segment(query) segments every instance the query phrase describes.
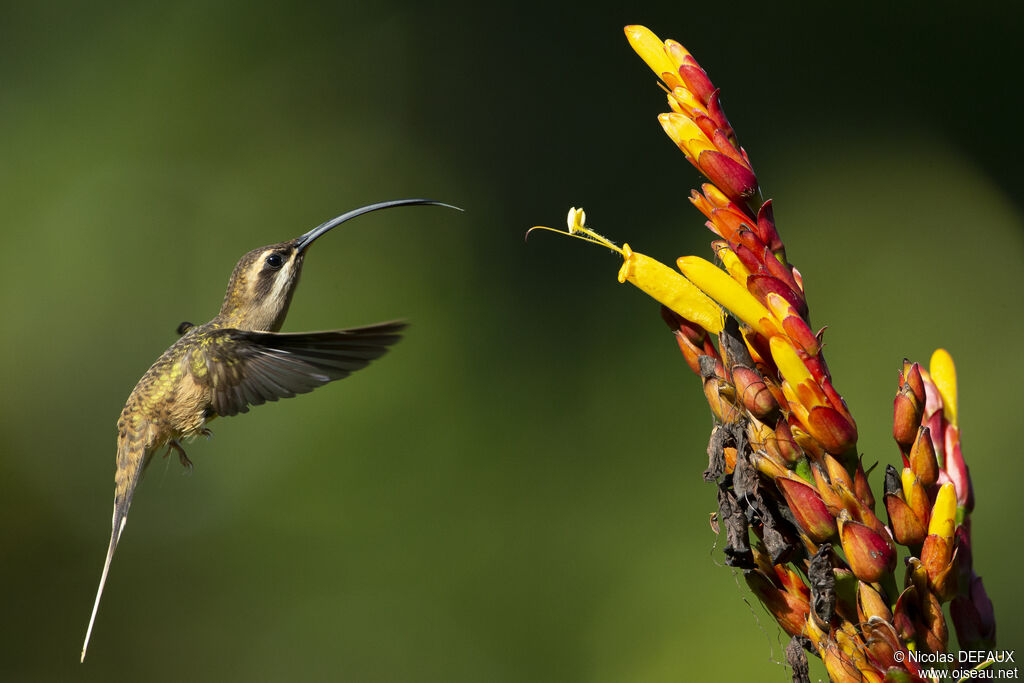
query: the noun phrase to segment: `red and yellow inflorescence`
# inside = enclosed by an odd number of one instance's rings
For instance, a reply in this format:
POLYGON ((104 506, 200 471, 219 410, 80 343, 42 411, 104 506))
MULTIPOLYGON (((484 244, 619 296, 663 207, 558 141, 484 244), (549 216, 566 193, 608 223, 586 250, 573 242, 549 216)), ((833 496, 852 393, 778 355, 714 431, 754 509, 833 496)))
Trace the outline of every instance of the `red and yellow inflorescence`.
POLYGON ((857 424, 833 383, 822 350, 822 332, 812 331, 801 273, 788 262, 770 202, 761 200, 757 176, 724 111, 718 90, 691 54, 675 40, 662 41, 644 26, 626 26, 627 41, 662 81, 671 111, 658 116, 662 127, 689 162, 709 180, 689 197, 717 238, 710 245, 721 267, 695 255, 678 258, 677 271, 624 245, 620 248, 585 225, 583 210, 570 210, 567 234, 611 248, 624 257, 619 282, 630 282, 658 301, 687 363, 698 376, 716 421, 708 451, 711 460, 705 478, 718 484, 719 520, 727 529, 726 563, 742 569, 748 584, 785 631, 807 650, 821 657, 833 681, 925 680, 910 651, 943 652, 948 646, 948 630, 941 606, 948 601, 961 648, 985 649, 995 644, 994 608, 972 566, 970 528, 973 493, 960 445, 955 371, 951 355, 940 349, 934 353, 928 370, 904 360, 894 407, 893 435, 902 453, 902 468, 887 466, 882 499, 888 524, 875 514, 876 503, 857 446, 857 424), (895 578, 902 547, 904 581, 895 578))

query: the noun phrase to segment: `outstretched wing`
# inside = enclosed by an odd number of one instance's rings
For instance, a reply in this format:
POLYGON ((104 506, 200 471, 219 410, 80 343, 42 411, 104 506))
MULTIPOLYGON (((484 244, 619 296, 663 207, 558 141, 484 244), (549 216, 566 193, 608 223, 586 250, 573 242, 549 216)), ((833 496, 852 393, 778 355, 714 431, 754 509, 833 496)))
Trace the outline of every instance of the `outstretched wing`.
POLYGON ((406 325, 401 322, 391 322, 345 330, 305 333, 279 333, 224 329, 211 331, 191 356, 188 369, 197 383, 211 389, 213 411, 220 416, 229 416, 248 411, 249 406, 305 393, 331 381, 341 379, 364 367, 387 351, 389 346, 400 340, 400 332, 406 325))

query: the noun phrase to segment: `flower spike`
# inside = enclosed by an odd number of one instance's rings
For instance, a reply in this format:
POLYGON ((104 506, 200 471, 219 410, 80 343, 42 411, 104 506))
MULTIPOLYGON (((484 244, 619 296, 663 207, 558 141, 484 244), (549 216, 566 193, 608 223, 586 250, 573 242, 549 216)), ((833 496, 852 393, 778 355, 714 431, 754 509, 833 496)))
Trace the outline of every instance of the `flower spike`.
MULTIPOLYGON (((944 652, 948 646, 948 628, 941 604, 948 601, 961 648, 991 649, 995 642, 994 608, 974 567, 970 516, 976 501, 961 442, 955 367, 951 355, 941 348, 933 354, 928 369, 904 359, 892 410, 895 463, 886 463, 881 492, 887 523, 878 518, 865 460, 885 455, 859 453, 857 424, 833 381, 823 352, 822 331, 812 327, 803 276, 788 260, 771 199, 761 201, 759 180, 722 107, 721 92, 689 51, 673 40, 664 41, 644 26, 626 26, 627 41, 662 82, 669 109, 658 117, 664 132, 707 181, 688 195, 714 236, 711 247, 721 267, 696 255, 677 258, 678 272, 654 259, 614 243, 587 227, 582 209, 570 209, 564 234, 608 248, 623 257, 618 281, 629 282, 662 304, 661 311, 689 368, 697 375, 714 420, 704 479, 718 486, 719 515, 727 524, 726 564, 741 568, 749 588, 792 639, 790 650, 801 647, 821 658, 833 682, 926 681, 910 652, 944 652), (895 569, 902 554, 904 587, 897 587, 895 569)), ((798 668, 801 657, 787 657, 798 668)))

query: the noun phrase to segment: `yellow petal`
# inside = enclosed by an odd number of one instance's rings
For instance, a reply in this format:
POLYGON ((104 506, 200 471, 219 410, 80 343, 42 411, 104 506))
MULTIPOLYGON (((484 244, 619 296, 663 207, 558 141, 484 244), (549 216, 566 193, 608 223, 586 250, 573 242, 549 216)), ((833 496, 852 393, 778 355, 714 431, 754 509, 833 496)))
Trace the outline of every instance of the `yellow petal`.
POLYGON ((928 535, 934 534, 947 539, 952 538, 955 527, 956 504, 957 506, 955 487, 953 483, 948 482, 940 487, 933 506, 928 528, 928 535))
POLYGON ((677 73, 677 67, 666 52, 665 45, 655 34, 644 26, 636 25, 625 26, 625 34, 631 46, 660 79, 665 72, 672 73, 677 73))
POLYGON ((681 44, 674 40, 669 39, 664 42, 664 48, 666 53, 675 66, 674 70, 677 74, 679 68, 683 63, 684 57, 690 57, 691 53, 681 44))
POLYGON ((721 305, 728 309, 739 319, 767 338, 780 332, 771 320, 771 312, 741 285, 724 271, 713 264, 697 256, 683 256, 676 261, 681 272, 693 283, 721 305))
POLYGON ((809 411, 797 394, 796 390, 788 381, 783 380, 780 386, 790 410, 796 417, 806 431, 806 426, 809 422, 809 411))
POLYGON ((795 347, 790 340, 783 336, 777 335, 770 338, 769 344, 772 357, 782 376, 791 387, 793 392, 808 409, 812 408, 821 403, 812 401, 815 405, 809 405, 800 391, 800 386, 817 388, 816 382, 797 352, 795 347))
POLYGON ((953 426, 957 426, 957 384, 955 366, 951 355, 944 349, 937 349, 932 355, 930 363, 930 376, 942 397, 945 417, 953 426))
POLYGON ((671 268, 645 255, 632 251, 628 244, 623 244, 622 251, 625 259, 618 276, 620 282, 629 281, 650 296, 686 319, 699 325, 712 334, 718 334, 724 327, 724 316, 720 307, 696 286, 671 268))
POLYGON ((904 496, 904 500, 909 503, 912 493, 914 481, 917 479, 916 475, 910 467, 904 467, 901 474, 901 479, 902 489, 904 496))
POLYGON ((701 152, 708 150, 718 150, 696 123, 685 115, 677 113, 659 114, 659 121, 672 141, 694 159, 698 158, 701 152))
POLYGON ((702 135, 699 137, 691 138, 683 142, 683 147, 688 156, 696 160, 700 158, 701 154, 705 151, 711 151, 718 152, 717 148, 706 136, 702 135))
POLYGON ((745 287, 747 279, 750 275, 750 272, 731 249, 727 247, 721 247, 716 251, 716 255, 722 261, 725 268, 734 280, 745 287))
POLYGON ((732 204, 731 200, 716 186, 710 183, 704 183, 701 187, 708 201, 717 208, 722 208, 727 207, 732 204))
POLYGON ((695 111, 703 115, 708 115, 699 99, 689 90, 684 87, 676 87, 667 95, 671 104, 674 100, 680 108, 688 114, 691 114, 695 111))

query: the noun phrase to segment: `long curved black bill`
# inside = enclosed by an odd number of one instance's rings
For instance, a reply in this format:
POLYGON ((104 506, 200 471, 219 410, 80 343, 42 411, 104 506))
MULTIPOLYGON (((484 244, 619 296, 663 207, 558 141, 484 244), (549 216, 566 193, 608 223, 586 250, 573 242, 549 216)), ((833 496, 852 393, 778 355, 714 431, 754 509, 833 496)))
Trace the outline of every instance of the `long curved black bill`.
POLYGON ((298 253, 302 252, 314 241, 319 237, 342 223, 359 216, 374 211, 401 206, 414 205, 431 205, 440 206, 462 211, 459 207, 433 200, 419 198, 415 199, 404 199, 381 202, 368 205, 347 212, 320 225, 299 237, 295 247, 298 253))

